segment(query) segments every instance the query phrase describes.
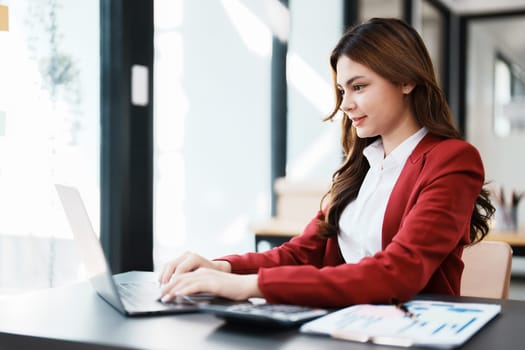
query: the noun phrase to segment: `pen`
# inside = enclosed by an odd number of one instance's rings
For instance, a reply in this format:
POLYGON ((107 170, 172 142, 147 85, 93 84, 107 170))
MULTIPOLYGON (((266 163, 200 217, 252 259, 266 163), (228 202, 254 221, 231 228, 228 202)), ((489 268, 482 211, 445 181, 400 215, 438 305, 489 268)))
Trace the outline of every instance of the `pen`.
POLYGON ((411 311, 408 308, 405 304, 401 303, 396 299, 392 299, 391 304, 400 310, 405 314, 405 316, 410 318, 415 321, 418 321, 418 319, 416 315, 411 311))
POLYGON ((519 202, 521 199, 523 195, 523 192, 512 191, 512 206, 515 207, 519 204, 519 202))

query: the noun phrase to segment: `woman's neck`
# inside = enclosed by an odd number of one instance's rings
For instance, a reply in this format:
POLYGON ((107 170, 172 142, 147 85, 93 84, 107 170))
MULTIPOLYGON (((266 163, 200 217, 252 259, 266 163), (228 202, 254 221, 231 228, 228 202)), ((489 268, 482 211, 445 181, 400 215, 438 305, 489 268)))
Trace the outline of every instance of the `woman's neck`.
POLYGON ((403 124, 394 132, 387 135, 383 135, 381 136, 384 149, 385 153, 385 158, 389 154, 399 145, 408 138, 414 134, 422 127, 416 122, 415 118, 407 118, 403 124))

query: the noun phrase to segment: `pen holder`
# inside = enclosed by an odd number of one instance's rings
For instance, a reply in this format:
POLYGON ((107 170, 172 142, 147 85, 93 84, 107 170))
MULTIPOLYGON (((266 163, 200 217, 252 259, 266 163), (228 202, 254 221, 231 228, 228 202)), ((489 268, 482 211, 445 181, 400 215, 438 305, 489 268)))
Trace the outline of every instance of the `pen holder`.
POLYGON ((508 206, 496 205, 495 217, 494 220, 495 225, 495 229, 499 231, 516 231, 518 226, 518 206, 508 206))
POLYGON ((518 228, 518 210, 517 206, 512 206, 510 209, 510 230, 516 231, 518 228))

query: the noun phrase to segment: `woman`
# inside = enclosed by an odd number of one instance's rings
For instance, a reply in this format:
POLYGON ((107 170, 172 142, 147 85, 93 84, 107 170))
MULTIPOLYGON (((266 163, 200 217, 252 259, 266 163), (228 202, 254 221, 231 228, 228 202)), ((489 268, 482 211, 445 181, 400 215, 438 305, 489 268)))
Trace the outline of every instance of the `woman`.
POLYGON ((341 307, 359 303, 385 303, 394 300, 407 300, 420 293, 459 295, 462 266, 461 255, 464 246, 482 239, 488 233, 488 221, 494 210, 483 187, 484 179, 483 164, 476 149, 462 140, 454 126, 450 111, 437 84, 430 58, 422 40, 415 30, 400 20, 376 18, 350 29, 343 35, 330 57, 336 94, 336 107, 327 120, 342 112, 342 144, 345 154, 344 164, 334 173, 331 188, 325 197, 326 205, 306 227, 303 233, 289 242, 267 252, 228 256, 211 261, 192 253, 187 253, 167 264, 161 275, 163 301, 169 301, 179 295, 207 292, 238 300, 262 295, 270 302, 326 307, 341 307))

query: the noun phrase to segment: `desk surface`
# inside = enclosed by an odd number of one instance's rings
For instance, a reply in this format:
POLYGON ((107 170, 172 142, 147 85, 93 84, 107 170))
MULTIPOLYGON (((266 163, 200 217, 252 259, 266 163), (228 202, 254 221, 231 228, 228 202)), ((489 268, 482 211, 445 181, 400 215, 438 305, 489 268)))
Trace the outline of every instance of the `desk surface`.
POLYGON ((501 241, 509 243, 512 247, 519 246, 525 246, 525 233, 522 231, 492 231, 487 235, 486 239, 490 240, 501 241))
MULTIPOLYGON (((96 295, 89 283, 83 282, 75 285, 38 292, 18 297, 7 297, 0 300, 0 349, 40 349, 44 348, 65 349, 206 349, 214 350, 251 349, 315 350, 322 349, 395 349, 395 348, 368 344, 350 343, 318 336, 299 334, 297 330, 269 330, 235 326, 207 314, 193 314, 132 318, 124 317, 96 295)), ((525 302, 520 301, 468 298, 448 298, 455 301, 498 302, 502 304, 502 313, 471 339, 462 349, 522 349, 525 338, 523 323, 525 316, 525 302)))
MULTIPOLYGON (((268 241, 272 246, 277 246, 285 242, 289 239, 301 233, 304 227, 303 224, 296 221, 283 220, 281 219, 273 218, 261 225, 257 225, 253 227, 255 234, 255 241, 257 249, 260 241, 268 241)), ((486 236, 485 240, 502 241, 510 244, 513 249, 513 256, 525 256, 525 229, 521 229, 517 231, 492 231, 486 236)))

